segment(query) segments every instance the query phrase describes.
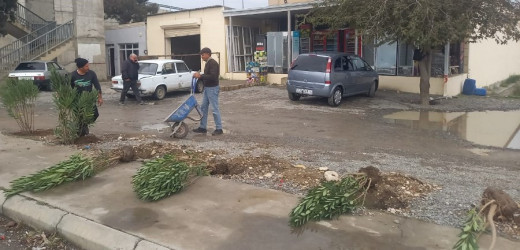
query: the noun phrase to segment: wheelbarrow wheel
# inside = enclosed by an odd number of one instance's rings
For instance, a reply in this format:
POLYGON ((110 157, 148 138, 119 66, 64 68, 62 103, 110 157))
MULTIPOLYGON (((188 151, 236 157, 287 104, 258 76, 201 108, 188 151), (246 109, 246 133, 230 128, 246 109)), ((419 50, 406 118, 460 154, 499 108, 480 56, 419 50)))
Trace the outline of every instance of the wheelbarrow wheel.
POLYGON ((176 128, 178 125, 179 127, 175 133, 173 135, 174 138, 180 138, 178 139, 184 138, 186 137, 189 131, 188 125, 184 123, 183 123, 179 125, 179 123, 175 123, 172 127, 172 129, 176 128))

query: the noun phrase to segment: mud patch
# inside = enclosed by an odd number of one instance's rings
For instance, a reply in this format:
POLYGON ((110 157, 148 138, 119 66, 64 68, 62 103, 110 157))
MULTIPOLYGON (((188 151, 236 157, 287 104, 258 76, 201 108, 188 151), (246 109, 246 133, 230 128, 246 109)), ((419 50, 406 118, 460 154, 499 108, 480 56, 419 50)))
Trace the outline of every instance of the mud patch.
POLYGON ((74 144, 79 146, 83 146, 91 144, 98 143, 102 141, 102 139, 92 134, 90 134, 85 136, 77 138, 74 142, 74 144))
POLYGON ((5 217, 0 216, 0 249, 12 250, 19 249, 53 249, 57 250, 74 249, 81 249, 66 241, 56 234, 52 234, 40 232, 29 227, 15 222, 5 217))
POLYGON ((54 130, 52 129, 39 129, 32 132, 33 133, 24 132, 20 131, 6 134, 9 135, 14 136, 26 139, 37 141, 43 141, 47 142, 55 140, 56 138, 54 134, 54 130))

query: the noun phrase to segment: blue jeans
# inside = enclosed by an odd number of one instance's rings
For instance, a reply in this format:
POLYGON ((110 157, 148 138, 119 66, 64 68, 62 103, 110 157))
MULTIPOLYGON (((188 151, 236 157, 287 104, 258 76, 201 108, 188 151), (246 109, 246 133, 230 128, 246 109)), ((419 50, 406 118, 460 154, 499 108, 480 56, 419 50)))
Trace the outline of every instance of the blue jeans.
POLYGON ((207 128, 207 124, 209 105, 211 104, 212 111, 216 128, 217 129, 222 129, 222 125, 218 99, 220 90, 219 86, 214 87, 205 87, 203 93, 203 99, 201 107, 202 115, 203 115, 199 127, 205 129, 207 128))

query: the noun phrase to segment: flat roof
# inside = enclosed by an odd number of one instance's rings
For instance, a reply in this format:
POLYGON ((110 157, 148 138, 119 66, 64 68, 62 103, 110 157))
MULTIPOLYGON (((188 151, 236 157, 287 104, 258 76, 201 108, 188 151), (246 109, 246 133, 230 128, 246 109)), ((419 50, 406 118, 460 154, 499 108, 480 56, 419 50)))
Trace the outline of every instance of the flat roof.
POLYGON ((299 14, 303 14, 308 12, 308 10, 312 9, 314 6, 312 2, 305 3, 300 3, 288 4, 276 5, 258 8, 246 9, 238 9, 224 10, 223 13, 224 17, 235 17, 242 16, 253 17, 257 16, 259 18, 274 17, 278 17, 285 16, 287 11, 291 11, 291 13, 299 14))

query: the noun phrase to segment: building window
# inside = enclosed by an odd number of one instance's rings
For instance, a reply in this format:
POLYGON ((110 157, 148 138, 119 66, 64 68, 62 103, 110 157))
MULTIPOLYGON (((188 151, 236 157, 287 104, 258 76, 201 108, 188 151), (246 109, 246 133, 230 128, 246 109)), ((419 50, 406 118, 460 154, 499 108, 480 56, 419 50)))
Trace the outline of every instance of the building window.
POLYGON ((254 45, 255 38, 258 33, 259 35, 259 28, 249 27, 233 26, 232 31, 230 25, 227 28, 227 35, 228 47, 232 47, 232 49, 229 49, 230 52, 228 66, 230 72, 244 72, 247 62, 253 61, 254 45))
POLYGON ((131 44, 121 44, 119 45, 120 49, 120 61, 121 63, 127 59, 128 59, 129 55, 133 53, 137 55, 139 55, 139 48, 138 43, 135 43, 131 44))
MULTIPOLYGON (((363 54, 368 63, 375 66, 376 71, 382 75, 415 76, 419 76, 420 74, 418 66, 418 62, 413 60, 415 49, 413 45, 397 42, 381 44, 380 46, 373 46, 373 44, 363 44, 363 54), (370 60, 374 58, 374 65, 370 60)), ((431 75, 433 77, 442 77, 445 73, 445 61, 448 60, 448 75, 456 74, 460 74, 464 72, 464 46, 460 43, 450 44, 449 55, 446 55, 444 46, 432 49, 431 56, 432 56, 431 75)))

